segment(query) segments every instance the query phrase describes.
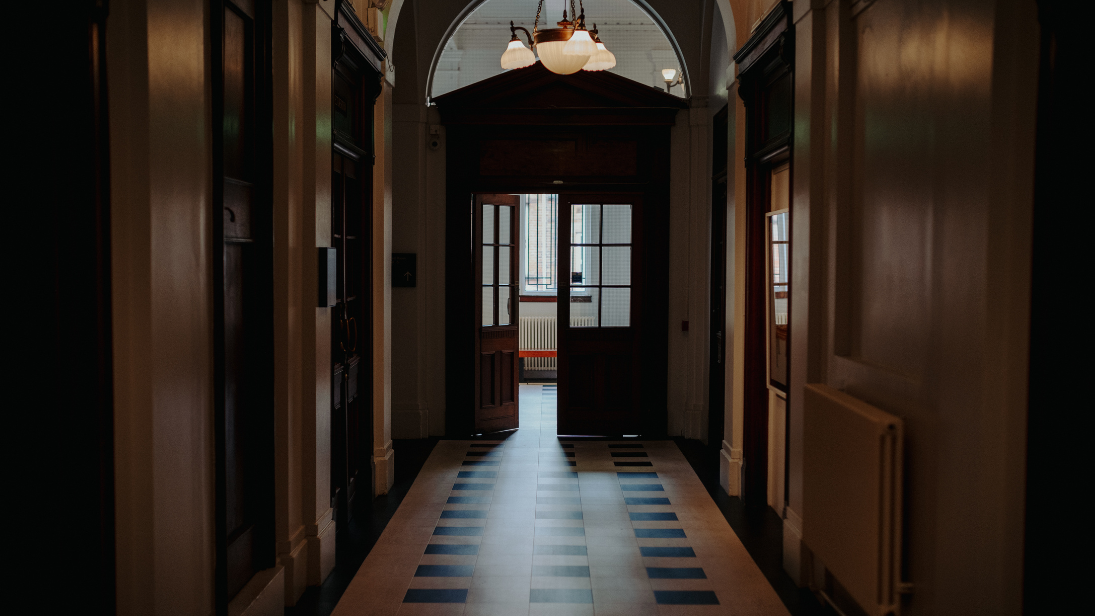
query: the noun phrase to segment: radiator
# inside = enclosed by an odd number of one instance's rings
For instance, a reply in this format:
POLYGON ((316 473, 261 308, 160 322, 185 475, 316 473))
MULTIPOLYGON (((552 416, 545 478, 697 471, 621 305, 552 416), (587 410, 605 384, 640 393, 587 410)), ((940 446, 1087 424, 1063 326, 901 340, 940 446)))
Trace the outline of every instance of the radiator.
MULTIPOLYGON (((557 350, 557 319, 553 316, 546 317, 520 317, 519 322, 519 336, 520 350, 557 350)), ((533 358, 524 358, 526 371, 557 371, 557 358, 553 357, 533 358)), ((571 327, 589 327, 594 325, 594 317, 571 317, 571 327)))
POLYGON ((899 614, 901 540, 903 423, 900 419, 849 395, 822 384, 808 384, 804 391, 804 499, 802 507, 803 540, 836 579, 869 615, 899 614))

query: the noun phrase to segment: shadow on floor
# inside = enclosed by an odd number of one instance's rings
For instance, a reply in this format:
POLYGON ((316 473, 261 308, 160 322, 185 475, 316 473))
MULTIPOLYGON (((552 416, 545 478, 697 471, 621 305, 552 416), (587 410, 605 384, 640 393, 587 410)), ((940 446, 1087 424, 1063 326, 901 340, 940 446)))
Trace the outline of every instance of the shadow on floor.
POLYGON ((782 521, 773 509, 765 505, 755 507, 746 505, 740 498, 727 495, 719 486, 719 450, 708 447, 696 440, 673 438, 676 443, 746 549, 793 616, 839 616, 829 605, 819 602, 810 590, 797 587, 782 567, 782 521))
POLYGON ((393 447, 397 457, 395 483, 389 493, 375 499, 366 507, 360 508, 346 528, 339 532, 336 539, 336 549, 337 559, 335 568, 321 586, 308 588, 295 607, 285 609, 285 616, 329 616, 408 492, 439 438, 409 440, 393 440, 393 447))

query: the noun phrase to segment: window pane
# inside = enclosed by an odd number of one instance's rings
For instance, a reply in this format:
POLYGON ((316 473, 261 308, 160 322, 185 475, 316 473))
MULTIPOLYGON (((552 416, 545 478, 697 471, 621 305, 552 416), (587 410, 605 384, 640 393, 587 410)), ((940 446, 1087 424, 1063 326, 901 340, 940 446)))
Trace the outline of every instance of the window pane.
POLYGON ((600 242, 600 205, 588 205, 572 204, 571 239, 571 244, 595 244, 600 242))
POLYGON ((572 247, 570 283, 574 285, 595 285, 600 284, 600 272, 599 261, 601 248, 594 246, 578 246, 572 247))
POLYGON ((499 325, 508 325, 512 323, 511 314, 511 287, 507 286, 502 286, 498 288, 499 294, 499 325))
POLYGON ((485 246, 482 251, 482 284, 494 284, 494 258, 495 248, 491 246, 485 246))
POLYGON ((499 222, 499 244, 511 244, 511 226, 512 206, 498 206, 499 222))
POLYGON ((603 242, 600 242, 606 244, 621 243, 627 244, 632 243, 632 205, 604 204, 603 242))
POLYGON ((482 292, 482 326, 494 326, 494 319, 493 315, 494 311, 494 287, 483 287, 482 292))
POLYGON ((496 205, 483 204, 483 219, 482 242, 485 244, 493 244, 495 239, 495 213, 496 205))
POLYGON ((522 218, 520 222, 523 228, 524 240, 522 259, 523 263, 522 282, 525 290, 555 292, 557 287, 558 203, 558 195, 522 195, 522 218))
POLYGON ((603 284, 624 285, 630 285, 631 247, 602 247, 604 261, 602 270, 603 284))
POLYGON ((572 289, 570 323, 571 327, 598 327, 599 288, 593 288, 572 289))
POLYGON ((601 313, 602 325, 606 327, 614 326, 619 327, 626 327, 630 325, 630 288, 603 288, 602 293, 602 308, 601 313))
POLYGON ((507 285, 512 284, 511 271, 511 254, 512 248, 507 246, 498 247, 499 255, 499 284, 507 285))

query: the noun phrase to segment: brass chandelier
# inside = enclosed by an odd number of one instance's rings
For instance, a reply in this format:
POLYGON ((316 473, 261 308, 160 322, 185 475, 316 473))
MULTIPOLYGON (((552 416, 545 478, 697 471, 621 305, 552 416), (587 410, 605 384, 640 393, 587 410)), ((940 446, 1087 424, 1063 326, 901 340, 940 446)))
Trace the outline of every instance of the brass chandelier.
POLYGON ((515 69, 527 67, 535 63, 538 55, 544 67, 556 74, 569 75, 581 70, 594 71, 604 70, 614 67, 616 63, 615 57, 600 40, 595 23, 592 30, 587 30, 584 7, 579 0, 580 14, 575 9, 574 0, 570 1, 570 16, 577 15, 572 22, 568 20, 565 7, 562 21, 557 22, 557 28, 538 29, 538 24, 543 7, 543 0, 539 0, 533 31, 531 35, 526 28, 517 26, 511 21, 511 38, 508 46, 501 58, 501 68, 506 69, 515 69), (527 48, 516 34, 517 30, 523 31, 529 43, 527 48))

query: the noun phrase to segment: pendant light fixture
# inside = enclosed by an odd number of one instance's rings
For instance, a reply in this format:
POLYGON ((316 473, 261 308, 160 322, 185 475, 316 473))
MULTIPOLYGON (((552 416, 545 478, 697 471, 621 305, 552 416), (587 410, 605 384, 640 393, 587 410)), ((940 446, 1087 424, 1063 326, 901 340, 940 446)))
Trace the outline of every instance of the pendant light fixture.
POLYGON ((579 0, 580 14, 575 9, 574 1, 571 0, 570 15, 577 15, 573 22, 568 20, 565 8, 562 21, 557 22, 557 28, 539 29, 538 24, 543 7, 543 0, 539 0, 533 31, 531 35, 524 27, 517 27, 511 20, 511 40, 501 59, 501 68, 506 69, 515 69, 529 66, 535 62, 534 50, 545 68, 557 74, 568 75, 583 69, 593 71, 615 67, 615 56, 599 41, 595 24, 592 33, 587 30, 583 4, 579 0), (517 30, 523 31, 530 47, 525 47, 517 35, 517 30))

